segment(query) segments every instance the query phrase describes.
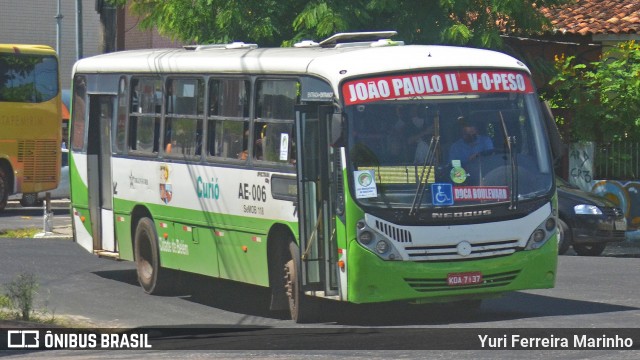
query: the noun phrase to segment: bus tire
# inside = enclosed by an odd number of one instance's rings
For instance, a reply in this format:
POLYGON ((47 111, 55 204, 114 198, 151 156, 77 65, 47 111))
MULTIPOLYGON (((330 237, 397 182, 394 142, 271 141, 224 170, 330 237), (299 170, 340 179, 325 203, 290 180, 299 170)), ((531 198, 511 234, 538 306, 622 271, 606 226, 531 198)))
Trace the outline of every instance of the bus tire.
POLYGON ((292 257, 284 264, 285 282, 285 288, 289 301, 289 308, 292 320, 298 323, 306 323, 317 322, 319 319, 319 313, 316 308, 316 303, 317 299, 313 299, 304 294, 300 288, 301 281, 299 280, 300 273, 298 268, 299 264, 299 251, 295 242, 291 241, 289 245, 289 250, 292 257))
POLYGON ((163 294, 166 290, 168 280, 164 274, 160 262, 157 232, 153 220, 147 217, 143 217, 139 221, 136 227, 134 242, 134 252, 138 281, 146 293, 156 295, 163 294))
POLYGON ((601 255, 604 250, 606 246, 606 243, 597 243, 593 244, 573 244, 573 248, 576 253, 581 256, 597 256, 601 255))
POLYGON ((572 235, 571 230, 566 223, 562 219, 558 219, 558 251, 559 255, 564 255, 568 250, 571 245, 572 239, 572 235))
POLYGON ((38 205, 39 205, 38 197, 38 193, 26 193, 24 194, 23 194, 21 199, 20 202, 21 206, 26 207, 32 207, 38 205))
POLYGON ((6 174, 5 170, 0 165, 0 211, 4 210, 7 204, 8 199, 9 195, 9 181, 6 174))

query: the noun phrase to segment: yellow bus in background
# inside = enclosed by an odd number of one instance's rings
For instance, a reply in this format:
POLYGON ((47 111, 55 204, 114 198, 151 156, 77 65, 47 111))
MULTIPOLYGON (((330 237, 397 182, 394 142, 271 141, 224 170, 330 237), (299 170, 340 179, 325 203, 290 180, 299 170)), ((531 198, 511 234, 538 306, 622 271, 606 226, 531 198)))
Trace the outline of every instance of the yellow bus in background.
POLYGON ((55 50, 46 45, 32 45, 0 44, 0 212, 5 208, 9 195, 17 193, 35 193, 56 188, 59 183, 62 139, 61 126, 61 97, 58 59, 55 50))

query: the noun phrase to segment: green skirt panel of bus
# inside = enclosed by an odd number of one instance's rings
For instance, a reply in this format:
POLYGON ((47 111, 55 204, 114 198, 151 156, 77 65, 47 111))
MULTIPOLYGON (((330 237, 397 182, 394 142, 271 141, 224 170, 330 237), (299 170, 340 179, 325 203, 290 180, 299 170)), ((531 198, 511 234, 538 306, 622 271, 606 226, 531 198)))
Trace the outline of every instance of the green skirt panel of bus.
POLYGON ((107 209, 104 202, 97 204, 91 188, 91 166, 82 155, 75 154, 73 166, 79 167, 72 179, 72 199, 75 217, 86 219, 79 225, 93 240, 93 251, 109 250, 101 247, 95 235, 98 231, 94 223, 99 220, 106 225, 110 219, 96 219, 96 215, 113 217, 116 248, 111 251, 119 252, 119 259, 134 260, 134 234, 139 218, 148 217, 152 220, 157 234, 161 266, 265 286, 269 286, 267 267, 267 248, 269 232, 275 224, 289 232, 287 239, 275 239, 282 241, 297 238, 297 220, 294 201, 273 199, 268 185, 271 174, 264 172, 248 172, 230 168, 197 167, 199 173, 193 173, 193 167, 185 164, 146 162, 139 162, 135 165, 120 166, 115 163, 133 161, 113 158, 112 175, 113 191, 111 209, 107 209), (76 174, 88 174, 86 179, 76 174))
MULTIPOLYGON (((163 267, 264 286, 269 286, 267 267, 267 244, 269 231, 276 222, 270 219, 254 219, 250 221, 252 228, 242 226, 250 222, 244 217, 225 216, 223 221, 216 220, 219 214, 205 213, 201 211, 188 211, 190 218, 177 221, 185 210, 162 211, 154 206, 147 205, 153 219, 157 235, 161 263, 163 267)), ((134 260, 134 241, 135 225, 139 217, 127 212, 115 212, 115 234, 120 260, 134 260)), ((116 208, 132 209, 142 205, 116 200, 116 208)), ((88 209, 75 208, 76 215, 88 219, 90 215, 88 209)), ((85 220, 85 231, 92 233, 90 222, 85 220)), ((292 224, 285 225, 294 228, 292 224)))
POLYGON ((369 303, 400 300, 432 302, 447 301, 459 296, 463 299, 465 295, 474 298, 491 297, 504 292, 526 289, 543 288, 550 288, 554 286, 556 275, 556 257, 552 254, 557 253, 557 241, 549 241, 542 247, 534 251, 520 251, 505 257, 492 258, 454 262, 448 261, 430 262, 384 261, 363 247, 354 240, 349 245, 348 301, 356 303, 369 303), (481 276, 480 282, 473 284, 451 284, 448 280, 450 274, 468 274, 472 276, 481 276))

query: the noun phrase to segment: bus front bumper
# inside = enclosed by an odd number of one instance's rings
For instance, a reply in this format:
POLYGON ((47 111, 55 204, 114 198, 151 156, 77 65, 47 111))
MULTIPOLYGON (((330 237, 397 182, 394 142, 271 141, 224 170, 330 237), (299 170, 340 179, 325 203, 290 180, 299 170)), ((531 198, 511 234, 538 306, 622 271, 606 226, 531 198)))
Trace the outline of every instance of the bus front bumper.
POLYGON ((361 246, 354 240, 349 244, 348 289, 347 300, 354 303, 368 303, 404 300, 423 303, 494 297, 507 291, 530 289, 551 288, 555 285, 557 262, 557 242, 556 238, 552 238, 538 250, 518 251, 508 256, 493 258, 464 261, 434 262, 385 261, 361 246), (450 286, 447 280, 449 273, 477 273, 482 273, 482 280, 479 284, 450 286))

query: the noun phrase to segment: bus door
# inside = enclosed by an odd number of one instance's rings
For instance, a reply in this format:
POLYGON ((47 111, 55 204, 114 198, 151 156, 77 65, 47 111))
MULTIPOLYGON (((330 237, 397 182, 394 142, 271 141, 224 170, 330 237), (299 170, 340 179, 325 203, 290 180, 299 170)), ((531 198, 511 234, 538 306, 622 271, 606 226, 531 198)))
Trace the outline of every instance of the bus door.
POLYGON ((89 117, 87 159, 88 192, 89 207, 93 238, 93 251, 115 252, 113 201, 113 194, 111 164, 111 131, 116 105, 116 97, 111 95, 89 95, 90 110, 89 117))
POLYGON ((296 152, 298 187, 298 210, 300 242, 299 246, 301 263, 298 268, 302 270, 299 278, 301 282, 300 286, 303 291, 314 291, 328 296, 337 294, 336 245, 334 237, 334 222, 333 201, 334 188, 332 169, 333 150, 329 145, 328 134, 331 115, 334 111, 332 106, 303 105, 296 108, 296 152))

